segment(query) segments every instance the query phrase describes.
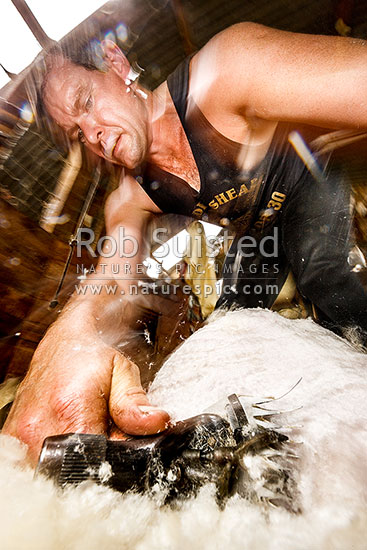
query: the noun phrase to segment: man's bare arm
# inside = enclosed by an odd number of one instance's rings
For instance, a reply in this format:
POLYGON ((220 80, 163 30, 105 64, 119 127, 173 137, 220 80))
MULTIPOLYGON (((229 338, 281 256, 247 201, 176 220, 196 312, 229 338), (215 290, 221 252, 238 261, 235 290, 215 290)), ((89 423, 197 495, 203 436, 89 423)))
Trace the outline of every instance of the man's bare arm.
POLYGON ((35 462, 44 438, 52 434, 74 432, 108 433, 112 421, 118 429, 111 430, 136 434, 154 433, 163 429, 168 421, 168 413, 151 407, 141 386, 139 369, 112 346, 116 339, 126 336, 130 304, 120 296, 128 296, 134 267, 142 258, 146 251, 143 235, 153 207, 143 198, 139 201, 140 190, 134 180, 128 178, 109 198, 106 208, 106 218, 107 234, 117 241, 119 228, 124 224, 125 232, 139 243, 139 250, 130 258, 121 258, 119 252, 109 258, 102 258, 106 280, 100 281, 91 279, 85 283, 119 284, 119 297, 112 296, 103 291, 98 295, 87 294, 75 296, 70 300, 57 322, 51 326, 35 352, 29 371, 19 389, 14 404, 2 432, 18 437, 29 445, 29 457, 35 462), (111 266, 117 263, 121 266, 119 281, 114 281, 111 266), (129 269, 122 268, 128 261, 129 269))
POLYGON ((211 121, 219 131, 228 121, 228 113, 232 114, 234 126, 239 115, 248 120, 254 118, 276 121, 295 121, 333 128, 347 127, 354 128, 367 128, 367 41, 331 36, 320 36, 292 33, 269 28, 253 23, 240 23, 218 34, 200 51, 194 62, 194 69, 202 71, 206 64, 206 80, 211 80, 207 73, 212 72, 210 91, 205 98, 201 98, 201 104, 205 114, 209 112, 211 121))

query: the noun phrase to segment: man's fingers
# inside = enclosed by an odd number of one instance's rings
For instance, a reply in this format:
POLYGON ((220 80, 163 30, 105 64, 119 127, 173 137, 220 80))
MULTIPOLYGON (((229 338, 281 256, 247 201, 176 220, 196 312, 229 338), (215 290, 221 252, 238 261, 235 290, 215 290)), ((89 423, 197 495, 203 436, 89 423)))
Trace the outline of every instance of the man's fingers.
POLYGON ((63 376, 57 368, 57 379, 52 379, 50 370, 45 370, 42 378, 38 372, 26 378, 19 390, 13 407, 4 428, 4 433, 17 437, 27 444, 29 448, 28 455, 32 463, 36 464, 44 438, 52 435, 75 432, 88 433, 107 433, 109 425, 108 413, 109 411, 116 426, 110 430, 110 438, 122 438, 124 433, 139 435, 151 434, 164 430, 169 419, 167 412, 151 407, 141 385, 139 371, 135 365, 114 350, 103 350, 103 361, 94 364, 94 354, 90 356, 83 355, 83 360, 80 364, 74 363, 73 377, 63 376), (86 372, 86 364, 90 367, 86 372))
POLYGON ((116 426, 112 420, 110 420, 110 425, 107 434, 108 439, 111 440, 125 440, 129 438, 129 436, 123 432, 116 426))
POLYGON ((44 439, 49 436, 77 432, 98 434, 106 433, 107 427, 107 403, 101 391, 91 391, 86 395, 79 390, 82 383, 74 381, 49 391, 48 387, 36 404, 32 392, 33 384, 25 382, 18 392, 14 405, 3 428, 3 433, 16 437, 28 445, 27 457, 34 466, 37 462, 44 439))
POLYGON ((21 419, 9 417, 9 415, 7 420, 2 429, 1 433, 4 435, 8 435, 19 439, 28 446, 27 453, 27 459, 32 466, 36 465, 43 441, 44 438, 40 432, 40 419, 26 415, 21 419))
POLYGON ((139 371, 138 367, 120 354, 116 353, 114 358, 109 405, 110 413, 116 425, 125 433, 136 435, 144 435, 153 434, 164 430, 167 426, 169 420, 169 416, 167 412, 151 405, 141 385, 139 371))

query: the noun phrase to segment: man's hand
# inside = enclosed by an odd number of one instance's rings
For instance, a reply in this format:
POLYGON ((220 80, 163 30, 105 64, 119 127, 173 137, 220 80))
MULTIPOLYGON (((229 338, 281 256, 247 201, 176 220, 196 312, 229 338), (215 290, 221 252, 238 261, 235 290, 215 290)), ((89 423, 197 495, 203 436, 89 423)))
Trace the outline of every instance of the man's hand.
MULTIPOLYGON (((36 462, 44 437, 65 433, 76 432, 106 434, 114 438, 121 437, 125 434, 138 435, 154 434, 165 429, 169 419, 167 412, 151 406, 141 385, 139 368, 108 344, 120 341, 128 326, 131 305, 127 300, 122 303, 113 296, 103 294, 94 296, 74 296, 65 307, 57 322, 51 326, 35 352, 30 368, 19 389, 14 403, 2 432, 19 438, 29 446, 29 457, 36 462)), ((129 250, 125 250, 126 257, 121 257, 118 250, 114 256, 108 254, 102 258, 105 268, 104 275, 114 281, 113 265, 119 263, 123 275, 117 281, 122 294, 129 295, 130 273, 137 274, 136 265, 148 255, 149 243, 145 238, 146 228, 153 212, 160 212, 133 177, 126 176, 115 191, 110 194, 105 206, 106 232, 118 244, 120 237, 119 231, 123 226, 131 241, 139 242, 138 250, 132 257, 129 250)))
POLYGON ((152 434, 164 430, 170 417, 166 412, 151 406, 141 385, 138 367, 115 350, 102 342, 98 337, 78 335, 71 337, 61 324, 56 323, 49 331, 37 349, 26 377, 20 387, 8 418, 2 432, 17 437, 29 446, 29 456, 32 462, 36 463, 44 437, 61 433, 78 432, 101 434, 112 433, 115 438, 124 433, 138 435, 152 434))

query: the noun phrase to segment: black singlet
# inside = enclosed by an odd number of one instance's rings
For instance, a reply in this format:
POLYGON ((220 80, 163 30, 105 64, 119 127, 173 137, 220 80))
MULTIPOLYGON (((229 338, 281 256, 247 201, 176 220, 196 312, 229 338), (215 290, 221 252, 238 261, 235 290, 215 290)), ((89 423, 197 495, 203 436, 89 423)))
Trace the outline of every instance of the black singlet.
POLYGON ((208 121, 193 101, 188 101, 189 71, 190 58, 186 58, 167 79, 168 88, 192 151, 200 175, 200 192, 194 189, 185 181, 152 165, 146 165, 144 173, 142 187, 154 202, 163 212, 181 214, 219 224, 224 220, 242 233, 246 232, 252 224, 274 223, 280 211, 267 207, 273 193, 281 199, 281 208, 285 203, 285 199, 289 191, 302 176, 305 170, 304 166, 294 152, 287 139, 289 128, 283 124, 278 126, 266 157, 257 167, 250 171, 243 171, 238 166, 238 159, 241 153, 242 145, 227 138, 218 132, 208 121))

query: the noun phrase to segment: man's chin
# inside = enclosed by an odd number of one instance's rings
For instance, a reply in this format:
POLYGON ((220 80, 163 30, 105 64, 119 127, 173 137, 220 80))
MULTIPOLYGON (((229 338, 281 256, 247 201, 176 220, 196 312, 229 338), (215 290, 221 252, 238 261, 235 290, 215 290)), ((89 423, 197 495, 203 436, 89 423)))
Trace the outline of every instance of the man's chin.
POLYGON ((104 158, 109 162, 110 162, 115 165, 121 166, 127 168, 128 170, 132 170, 136 168, 139 164, 134 162, 129 159, 121 159, 117 157, 108 158, 106 157, 102 157, 104 158))
POLYGON ((143 164, 144 158, 144 157, 140 155, 132 156, 127 155, 123 158, 118 158, 116 159, 116 163, 123 166, 129 170, 133 170, 137 168, 143 164))

